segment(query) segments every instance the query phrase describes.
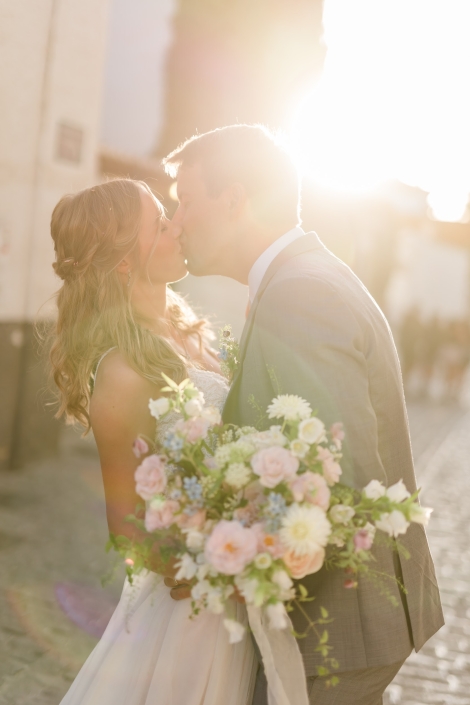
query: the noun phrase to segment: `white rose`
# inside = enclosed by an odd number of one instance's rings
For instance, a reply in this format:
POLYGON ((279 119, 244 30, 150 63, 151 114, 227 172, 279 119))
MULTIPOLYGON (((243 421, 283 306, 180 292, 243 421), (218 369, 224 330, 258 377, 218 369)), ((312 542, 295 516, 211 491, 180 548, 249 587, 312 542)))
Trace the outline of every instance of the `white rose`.
POLYGON ((150 413, 154 418, 158 419, 169 411, 170 403, 168 399, 164 397, 154 400, 150 398, 148 406, 149 407, 150 413))
POLYGON ((184 410, 187 415, 191 417, 195 417, 200 415, 202 410, 202 404, 198 398, 194 398, 187 401, 184 405, 184 410))
POLYGON ((408 491, 402 480, 400 480, 386 490, 386 495, 392 502, 399 503, 410 497, 410 493, 408 491))
POLYGON ((283 447, 287 445, 288 440, 281 430, 281 426, 271 426, 269 430, 249 434, 245 436, 245 439, 254 445, 257 450, 274 446, 279 446, 283 447))
POLYGON ((290 621, 283 603, 281 602, 277 602, 279 603, 267 605, 266 609, 267 615, 269 619, 269 627, 272 629, 283 629, 287 627, 290 623, 290 621))
POLYGON ((230 619, 224 619, 223 623, 225 627, 229 633, 229 643, 234 644, 239 642, 243 639, 245 631, 245 627, 237 621, 230 619))
POLYGON ((290 449, 293 455, 299 458, 304 458, 308 451, 309 451, 310 447, 306 442, 300 439, 294 439, 290 444, 290 449))
POLYGON ((412 503, 410 510, 410 518, 412 522, 427 526, 433 509, 425 507, 423 507, 417 503, 412 503))
POLYGON ((316 417, 311 417, 306 419, 299 424, 298 433, 299 438, 309 444, 317 443, 325 439, 325 427, 322 421, 316 417))
POLYGON ((175 580, 191 580, 196 574, 198 567, 194 560, 190 555, 186 553, 182 557, 179 562, 175 564, 179 569, 175 576, 175 580))
POLYGON ((195 530, 191 530, 186 533, 186 545, 188 549, 197 550, 202 548, 204 544, 204 539, 205 539, 204 535, 199 531, 195 530))
POLYGON ((371 480, 368 484, 363 491, 366 497, 372 500, 376 500, 385 495, 386 489, 380 481, 376 480, 371 480))
POLYGON ((222 420, 220 411, 216 407, 212 406, 208 406, 201 409, 200 415, 205 419, 212 425, 216 425, 220 424, 222 420))
POLYGON ((398 510, 394 510, 390 513, 385 513, 381 515, 380 519, 375 522, 376 527, 392 537, 396 537, 401 534, 405 534, 410 524, 406 520, 402 512, 398 510))
POLYGON ((286 571, 282 570, 276 570, 272 576, 272 581, 279 586, 281 590, 285 591, 290 589, 293 585, 293 583, 286 571))
POLYGON ((254 561, 255 568, 263 570, 269 568, 272 562, 272 558, 270 554, 266 552, 264 552, 257 555, 254 561))
POLYGON ((347 525, 350 519, 355 515, 355 510, 351 507, 343 504, 339 504, 332 507, 329 512, 329 516, 331 520, 335 523, 341 523, 347 525))
POLYGON ((265 432, 261 432, 260 435, 261 436, 265 433, 270 445, 278 445, 283 447, 287 444, 287 440, 286 436, 282 433, 281 426, 272 425, 269 430, 265 432))

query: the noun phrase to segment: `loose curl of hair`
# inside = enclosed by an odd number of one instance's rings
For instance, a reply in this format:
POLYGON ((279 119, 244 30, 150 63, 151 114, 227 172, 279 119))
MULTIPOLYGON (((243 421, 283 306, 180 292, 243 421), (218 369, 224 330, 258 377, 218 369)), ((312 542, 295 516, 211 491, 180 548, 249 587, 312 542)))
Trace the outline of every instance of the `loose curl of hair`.
MULTIPOLYGON (((90 430, 89 404, 92 391, 93 373, 101 356, 112 347, 116 347, 138 374, 159 386, 165 385, 162 372, 180 383, 187 375, 186 365, 165 338, 149 330, 139 321, 131 303, 132 280, 126 288, 116 268, 125 257, 132 257, 139 269, 146 266, 139 259, 138 236, 141 219, 141 187, 152 193, 145 183, 128 179, 116 179, 62 198, 53 211, 50 228, 57 256, 52 268, 64 282, 57 295, 58 318, 52 334, 52 342, 49 353, 53 378, 58 390, 59 408, 55 417, 64 415, 69 423, 80 422, 85 428, 85 434, 90 430)), ((184 335, 197 334, 201 349, 210 337, 205 320, 198 320, 184 300, 168 287, 167 292, 167 307, 172 324, 184 335)))

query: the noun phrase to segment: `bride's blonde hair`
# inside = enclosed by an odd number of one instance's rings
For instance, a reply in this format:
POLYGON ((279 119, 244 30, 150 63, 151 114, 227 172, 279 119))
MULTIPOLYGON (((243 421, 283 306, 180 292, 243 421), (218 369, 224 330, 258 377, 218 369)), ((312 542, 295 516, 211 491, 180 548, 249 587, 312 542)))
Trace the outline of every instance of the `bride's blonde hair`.
MULTIPOLYGON (((131 304, 132 278, 125 287, 117 270, 119 263, 126 257, 131 258, 133 265, 132 271, 145 269, 146 263, 141 261, 138 243, 138 238, 141 216, 141 188, 151 192, 144 182, 127 179, 116 179, 62 198, 52 213, 51 230, 56 256, 53 269, 64 282, 57 296, 58 317, 52 336, 50 355, 53 378, 58 389, 59 408, 56 417, 65 416, 68 422, 78 421, 88 432, 90 428, 89 405, 93 382, 93 372, 101 356, 112 347, 117 347, 133 369, 145 378, 160 386, 164 384, 162 371, 179 383, 187 376, 185 363, 166 340, 141 325, 131 304)), ((173 324, 183 334, 197 334, 201 347, 208 336, 204 320, 198 320, 182 297, 167 287, 167 307, 173 324)))

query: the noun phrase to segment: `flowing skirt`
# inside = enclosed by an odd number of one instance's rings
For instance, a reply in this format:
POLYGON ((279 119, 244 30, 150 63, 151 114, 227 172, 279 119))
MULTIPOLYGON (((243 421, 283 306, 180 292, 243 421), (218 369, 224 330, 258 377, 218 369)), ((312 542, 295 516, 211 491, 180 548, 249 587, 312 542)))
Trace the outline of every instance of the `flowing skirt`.
MULTIPOLYGON (((120 601, 101 639, 90 655, 61 703, 67 705, 251 705, 257 667, 258 663, 249 632, 239 644, 230 645, 227 631, 223 625, 224 615, 215 615, 204 611, 190 620, 191 609, 190 600, 174 601, 160 577, 153 573, 143 573, 130 585, 126 578, 120 601)), ((234 603, 236 618, 244 624, 248 624, 245 606, 234 603)))

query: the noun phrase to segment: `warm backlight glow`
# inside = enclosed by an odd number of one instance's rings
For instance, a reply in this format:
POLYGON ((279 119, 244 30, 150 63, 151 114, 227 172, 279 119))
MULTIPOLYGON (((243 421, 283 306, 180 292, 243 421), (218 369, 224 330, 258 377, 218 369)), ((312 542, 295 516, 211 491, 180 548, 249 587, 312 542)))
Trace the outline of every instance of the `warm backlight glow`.
POLYGON ((325 0, 324 13, 325 40, 328 50, 323 77, 312 93, 304 101, 295 120, 292 137, 303 170, 319 182, 332 188, 358 191, 371 188, 385 179, 395 178, 429 192, 429 204, 437 219, 458 220, 464 213, 470 190, 470 94, 468 90, 470 71, 470 0, 325 0))

